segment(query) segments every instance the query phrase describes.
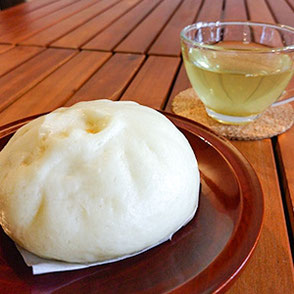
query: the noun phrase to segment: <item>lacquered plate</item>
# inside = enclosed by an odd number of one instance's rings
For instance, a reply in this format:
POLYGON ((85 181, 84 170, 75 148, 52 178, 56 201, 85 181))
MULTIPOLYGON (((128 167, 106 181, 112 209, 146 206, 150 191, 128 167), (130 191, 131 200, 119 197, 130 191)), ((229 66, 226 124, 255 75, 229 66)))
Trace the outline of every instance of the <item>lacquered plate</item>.
MULTIPOLYGON (((190 223, 174 235, 173 239, 137 256, 111 264, 75 271, 33 276, 30 269, 24 263, 13 243, 1 230, 0 235, 0 293, 122 293, 130 294, 135 293, 220 293, 227 289, 243 267, 255 248, 261 229, 263 214, 263 198, 261 188, 255 172, 243 156, 226 140, 218 136, 208 129, 189 120, 170 114, 165 114, 184 134, 189 141, 197 157, 201 174, 201 191, 199 207, 196 215, 190 223)), ((4 147, 15 130, 33 118, 29 118, 5 126, 0 129, 0 150, 4 147)))

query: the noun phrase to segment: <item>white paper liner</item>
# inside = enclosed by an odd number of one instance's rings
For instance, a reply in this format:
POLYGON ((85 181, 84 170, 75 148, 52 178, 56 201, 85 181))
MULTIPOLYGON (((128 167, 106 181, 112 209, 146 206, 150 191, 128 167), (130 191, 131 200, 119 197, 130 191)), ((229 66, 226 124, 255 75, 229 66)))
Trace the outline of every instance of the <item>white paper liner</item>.
POLYGON ((177 229, 169 236, 165 238, 157 243, 138 252, 118 257, 118 258, 111 259, 99 262, 80 264, 82 263, 69 263, 60 261, 45 259, 38 256, 28 251, 21 247, 16 244, 17 248, 24 260, 27 266, 32 267, 32 271, 34 275, 44 274, 48 273, 66 271, 82 269, 98 265, 101 265, 119 261, 137 255, 157 246, 163 243, 168 240, 171 240, 173 235, 184 226, 193 219, 197 209, 197 204, 193 212, 181 226, 177 229))

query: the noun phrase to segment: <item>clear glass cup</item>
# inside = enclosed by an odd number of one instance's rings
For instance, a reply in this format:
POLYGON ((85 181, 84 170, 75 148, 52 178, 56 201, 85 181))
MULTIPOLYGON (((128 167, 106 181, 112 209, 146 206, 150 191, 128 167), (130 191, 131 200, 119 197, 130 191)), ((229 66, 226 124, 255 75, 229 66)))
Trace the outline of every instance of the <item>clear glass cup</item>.
POLYGON ((248 123, 259 117, 268 107, 294 100, 293 98, 277 102, 292 78, 294 70, 294 28, 286 26, 251 22, 222 22, 199 22, 186 27, 181 32, 182 53, 185 66, 191 84, 206 108, 207 114, 221 123, 234 124, 248 123))

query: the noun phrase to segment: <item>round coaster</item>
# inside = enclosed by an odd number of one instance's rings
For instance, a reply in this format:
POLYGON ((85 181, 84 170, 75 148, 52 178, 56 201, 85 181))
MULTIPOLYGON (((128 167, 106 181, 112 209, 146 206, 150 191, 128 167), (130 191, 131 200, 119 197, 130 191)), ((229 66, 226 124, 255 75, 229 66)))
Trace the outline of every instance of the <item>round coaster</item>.
POLYGON ((172 102, 172 111, 176 114, 198 122, 210 128, 217 133, 230 139, 235 140, 255 140, 273 137, 286 131, 294 124, 294 112, 293 107, 289 104, 273 107, 269 107, 258 119, 251 123, 240 125, 228 125, 222 124, 209 117, 207 114, 204 106, 193 89, 189 88, 181 92, 175 96, 172 102))

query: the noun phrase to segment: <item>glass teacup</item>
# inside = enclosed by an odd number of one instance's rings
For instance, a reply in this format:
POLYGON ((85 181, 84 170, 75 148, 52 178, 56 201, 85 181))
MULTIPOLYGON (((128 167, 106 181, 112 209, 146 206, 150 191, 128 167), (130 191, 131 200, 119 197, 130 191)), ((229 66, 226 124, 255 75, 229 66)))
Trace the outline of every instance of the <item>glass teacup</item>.
POLYGON ((294 98, 276 102, 280 98, 292 77, 294 70, 294 28, 286 26, 247 22, 201 22, 185 27, 181 33, 182 54, 189 79, 194 89, 205 106, 208 115, 222 123, 236 124, 250 122, 259 117, 265 109, 272 105, 288 102, 294 98))

